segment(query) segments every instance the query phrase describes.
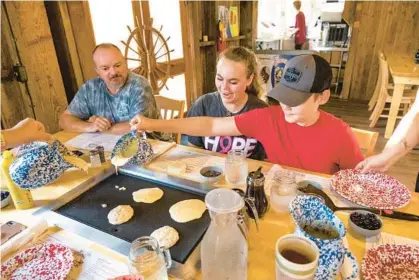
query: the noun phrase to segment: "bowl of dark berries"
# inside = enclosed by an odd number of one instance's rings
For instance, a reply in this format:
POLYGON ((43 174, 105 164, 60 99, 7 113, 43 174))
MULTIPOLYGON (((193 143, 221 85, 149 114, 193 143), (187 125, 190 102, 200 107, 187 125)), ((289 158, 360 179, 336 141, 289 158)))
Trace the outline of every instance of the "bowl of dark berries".
POLYGON ((9 191, 3 190, 1 190, 1 201, 0 208, 2 208, 6 206, 10 203, 10 195, 9 191))
POLYGON ((221 167, 215 166, 206 166, 201 169, 200 172, 201 177, 203 178, 205 182, 211 183, 215 183, 219 181, 222 178, 223 174, 223 170, 221 167))
POLYGON ((365 237, 370 237, 378 235, 381 232, 383 224, 380 218, 375 214, 368 211, 358 210, 351 213, 349 219, 349 226, 351 230, 365 237))

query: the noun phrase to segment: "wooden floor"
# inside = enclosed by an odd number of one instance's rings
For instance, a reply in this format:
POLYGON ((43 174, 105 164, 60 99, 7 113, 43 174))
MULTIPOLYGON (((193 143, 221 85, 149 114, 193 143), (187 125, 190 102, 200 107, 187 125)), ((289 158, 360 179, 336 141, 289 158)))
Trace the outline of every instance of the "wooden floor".
MULTIPOLYGON (((348 123, 352 127, 380 132, 375 151, 377 153, 381 152, 387 141, 384 137, 385 126, 386 124, 386 119, 380 119, 375 128, 369 128, 369 117, 370 113, 367 108, 367 103, 341 100, 333 97, 327 104, 320 108, 330 113, 348 123)), ((419 171, 419 150, 414 149, 407 155, 397 162, 388 172, 388 174, 396 178, 404 184, 411 190, 414 191, 416 179, 419 171)))

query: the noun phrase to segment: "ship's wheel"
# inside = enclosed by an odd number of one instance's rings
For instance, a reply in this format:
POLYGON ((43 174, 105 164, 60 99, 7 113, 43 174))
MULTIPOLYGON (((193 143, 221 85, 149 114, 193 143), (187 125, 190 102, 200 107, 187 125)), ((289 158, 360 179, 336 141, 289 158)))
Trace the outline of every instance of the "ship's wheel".
POLYGON ((170 53, 175 50, 169 50, 167 42, 170 38, 165 39, 161 33, 163 26, 158 30, 152 27, 153 19, 150 18, 149 23, 140 25, 136 17, 137 27, 133 30, 127 25, 130 34, 127 41, 121 41, 125 46, 125 50, 124 55, 127 61, 129 68, 134 72, 147 78, 153 88, 154 94, 158 94, 163 87, 167 88, 166 83, 170 76, 170 53))

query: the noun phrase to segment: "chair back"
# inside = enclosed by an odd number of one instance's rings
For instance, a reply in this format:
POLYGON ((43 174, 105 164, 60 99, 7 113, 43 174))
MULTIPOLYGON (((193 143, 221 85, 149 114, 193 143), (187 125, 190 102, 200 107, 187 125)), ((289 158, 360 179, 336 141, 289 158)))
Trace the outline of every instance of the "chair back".
POLYGON ((388 97, 389 81, 389 75, 388 64, 385 57, 383 53, 380 53, 380 67, 381 85, 381 90, 385 91, 385 92, 388 97))
POLYGON ((351 128, 351 129, 355 136, 360 147, 363 151, 363 152, 366 157, 370 156, 374 154, 374 150, 376 145, 379 133, 371 131, 353 128, 351 128))
MULTIPOLYGON (((162 119, 166 119, 183 118, 185 105, 185 101, 183 100, 177 100, 169 98, 159 95, 155 95, 155 97, 156 103, 160 111, 160 112, 162 119)), ((176 136, 176 143, 179 144, 181 135, 180 134, 176 136)))

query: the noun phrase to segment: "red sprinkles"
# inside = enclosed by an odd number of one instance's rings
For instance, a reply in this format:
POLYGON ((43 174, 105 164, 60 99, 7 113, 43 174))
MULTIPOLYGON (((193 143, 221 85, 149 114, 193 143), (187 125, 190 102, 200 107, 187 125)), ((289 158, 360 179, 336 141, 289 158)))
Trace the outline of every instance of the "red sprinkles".
POLYGON ((419 246, 409 245, 403 245, 387 244, 385 245, 381 245, 375 248, 368 250, 363 259, 362 264, 362 272, 364 280, 415 280, 419 279, 419 246))
POLYGON ((32 280, 64 280, 72 268, 73 262, 73 254, 70 248, 60 244, 46 243, 48 244, 43 244, 32 247, 14 256, 4 263, 1 268, 1 279, 7 279, 32 280))
POLYGON ((368 207, 379 209, 393 209, 403 207, 409 203, 411 195, 407 187, 394 178, 382 173, 376 172, 360 173, 360 170, 349 169, 342 170, 333 175, 331 179, 331 185, 334 190, 343 197, 355 203, 368 207))

